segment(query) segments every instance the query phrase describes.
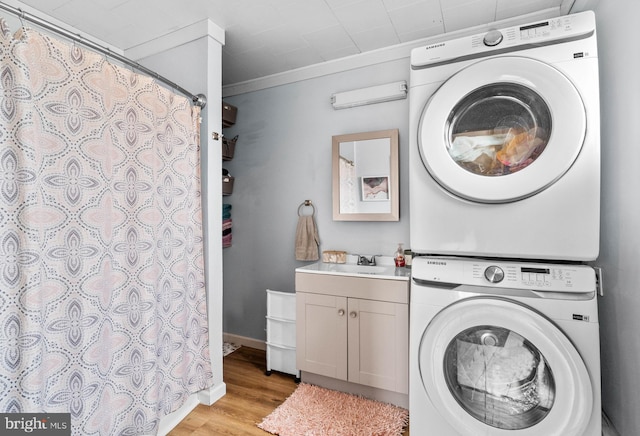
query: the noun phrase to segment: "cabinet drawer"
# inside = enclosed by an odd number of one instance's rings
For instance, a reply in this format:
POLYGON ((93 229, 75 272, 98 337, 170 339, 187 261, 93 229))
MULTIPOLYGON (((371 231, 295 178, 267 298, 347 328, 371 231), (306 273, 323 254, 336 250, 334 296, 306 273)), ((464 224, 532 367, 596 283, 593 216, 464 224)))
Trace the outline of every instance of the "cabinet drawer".
POLYGON ((291 348, 281 346, 274 344, 267 343, 267 371, 274 370, 298 376, 298 373, 296 367, 296 350, 291 348))
POLYGON ((267 342, 273 344, 294 347, 296 346, 296 325, 295 320, 286 320, 274 318, 267 316, 267 342))
POLYGON ((287 320, 295 320, 296 316, 296 300, 295 293, 291 293, 271 290, 267 290, 267 316, 269 317, 287 320))
POLYGON ((349 297, 408 304, 409 300, 409 285, 407 281, 399 280, 388 280, 376 278, 366 278, 323 274, 305 273, 297 272, 295 276, 295 286, 297 292, 302 292, 349 297))

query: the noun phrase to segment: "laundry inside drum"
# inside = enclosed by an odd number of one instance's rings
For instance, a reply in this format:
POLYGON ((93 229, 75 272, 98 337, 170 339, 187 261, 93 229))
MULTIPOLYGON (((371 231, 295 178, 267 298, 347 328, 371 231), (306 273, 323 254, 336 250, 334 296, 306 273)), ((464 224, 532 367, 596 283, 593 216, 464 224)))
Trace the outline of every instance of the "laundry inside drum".
POLYGON ((447 147, 450 156, 459 166, 472 173, 483 176, 502 176, 515 173, 529 166, 541 155, 548 143, 551 132, 551 115, 546 103, 535 91, 522 85, 499 83, 479 88, 465 96, 452 110, 447 121, 448 142, 447 147))
POLYGON ((445 378, 450 391, 462 408, 475 418, 493 427, 509 430, 525 429, 535 425, 545 418, 552 408, 555 397, 555 383, 552 370, 542 353, 532 344, 516 332, 496 326, 477 326, 466 330, 457 335, 448 345, 443 362, 445 378))

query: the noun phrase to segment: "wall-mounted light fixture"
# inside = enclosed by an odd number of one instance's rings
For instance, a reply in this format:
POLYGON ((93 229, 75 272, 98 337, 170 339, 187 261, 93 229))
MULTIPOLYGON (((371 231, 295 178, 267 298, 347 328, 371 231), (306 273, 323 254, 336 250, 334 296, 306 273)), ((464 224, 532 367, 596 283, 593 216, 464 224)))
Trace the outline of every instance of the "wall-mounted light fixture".
POLYGON ((407 85, 406 80, 392 83, 349 91, 336 93, 331 96, 331 102, 335 110, 371 104, 395 100, 404 99, 407 95, 407 85))

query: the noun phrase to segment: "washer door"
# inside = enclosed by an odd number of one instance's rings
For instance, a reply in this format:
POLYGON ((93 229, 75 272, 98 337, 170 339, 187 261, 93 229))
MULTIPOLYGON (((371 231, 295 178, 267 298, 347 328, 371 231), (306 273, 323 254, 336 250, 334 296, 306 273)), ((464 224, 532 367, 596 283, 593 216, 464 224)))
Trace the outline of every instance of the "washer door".
POLYGON ((508 56, 488 59, 471 65, 449 78, 431 97, 423 112, 418 133, 418 143, 423 162, 432 177, 447 191, 464 199, 484 203, 504 203, 524 199, 546 189, 565 174, 580 153, 586 133, 586 113, 580 94, 568 78, 552 66, 529 58, 508 56))
POLYGON ((419 369, 424 388, 431 402, 446 422, 463 434, 476 435, 511 435, 516 429, 518 435, 529 436, 549 435, 576 436, 582 435, 590 419, 593 406, 593 395, 589 374, 578 352, 570 341, 556 325, 540 314, 518 303, 498 298, 479 297, 467 299, 451 305, 439 312, 427 327, 421 339, 419 351, 419 369))

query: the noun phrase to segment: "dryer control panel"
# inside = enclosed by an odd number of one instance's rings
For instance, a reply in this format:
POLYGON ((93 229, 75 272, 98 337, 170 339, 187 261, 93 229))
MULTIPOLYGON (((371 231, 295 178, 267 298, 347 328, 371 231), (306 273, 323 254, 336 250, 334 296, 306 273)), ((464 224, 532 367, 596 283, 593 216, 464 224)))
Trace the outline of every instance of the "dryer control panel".
MULTIPOLYGON (((501 43, 503 40, 508 43, 522 43, 545 39, 557 39, 566 38, 566 34, 573 35, 573 19, 569 16, 565 16, 534 23, 526 25, 513 27, 502 30, 491 30, 482 36, 482 43, 487 46, 494 47, 501 43)), ((472 36, 471 43, 471 47, 480 46, 480 35, 472 36)))
MULTIPOLYGON (((454 62, 458 62, 463 59, 472 59, 490 55, 492 51, 500 50, 499 53, 503 53, 537 47, 541 45, 557 44, 562 42, 586 39, 595 34, 595 16, 592 11, 585 11, 580 13, 562 16, 516 26, 490 30, 479 34, 466 36, 413 49, 411 53, 411 65, 414 70, 454 62)), ((595 40, 588 51, 596 54, 595 40)), ((590 46, 585 44, 585 51, 590 46)))
POLYGON ((585 265, 563 264, 548 264, 524 262, 512 262, 500 260, 476 259, 466 259, 447 257, 425 257, 415 257, 412 263, 412 276, 417 279, 433 282, 461 285, 480 286, 493 286, 501 288, 538 290, 552 292, 572 292, 579 293, 594 292, 596 288, 596 278, 594 269, 585 265))

